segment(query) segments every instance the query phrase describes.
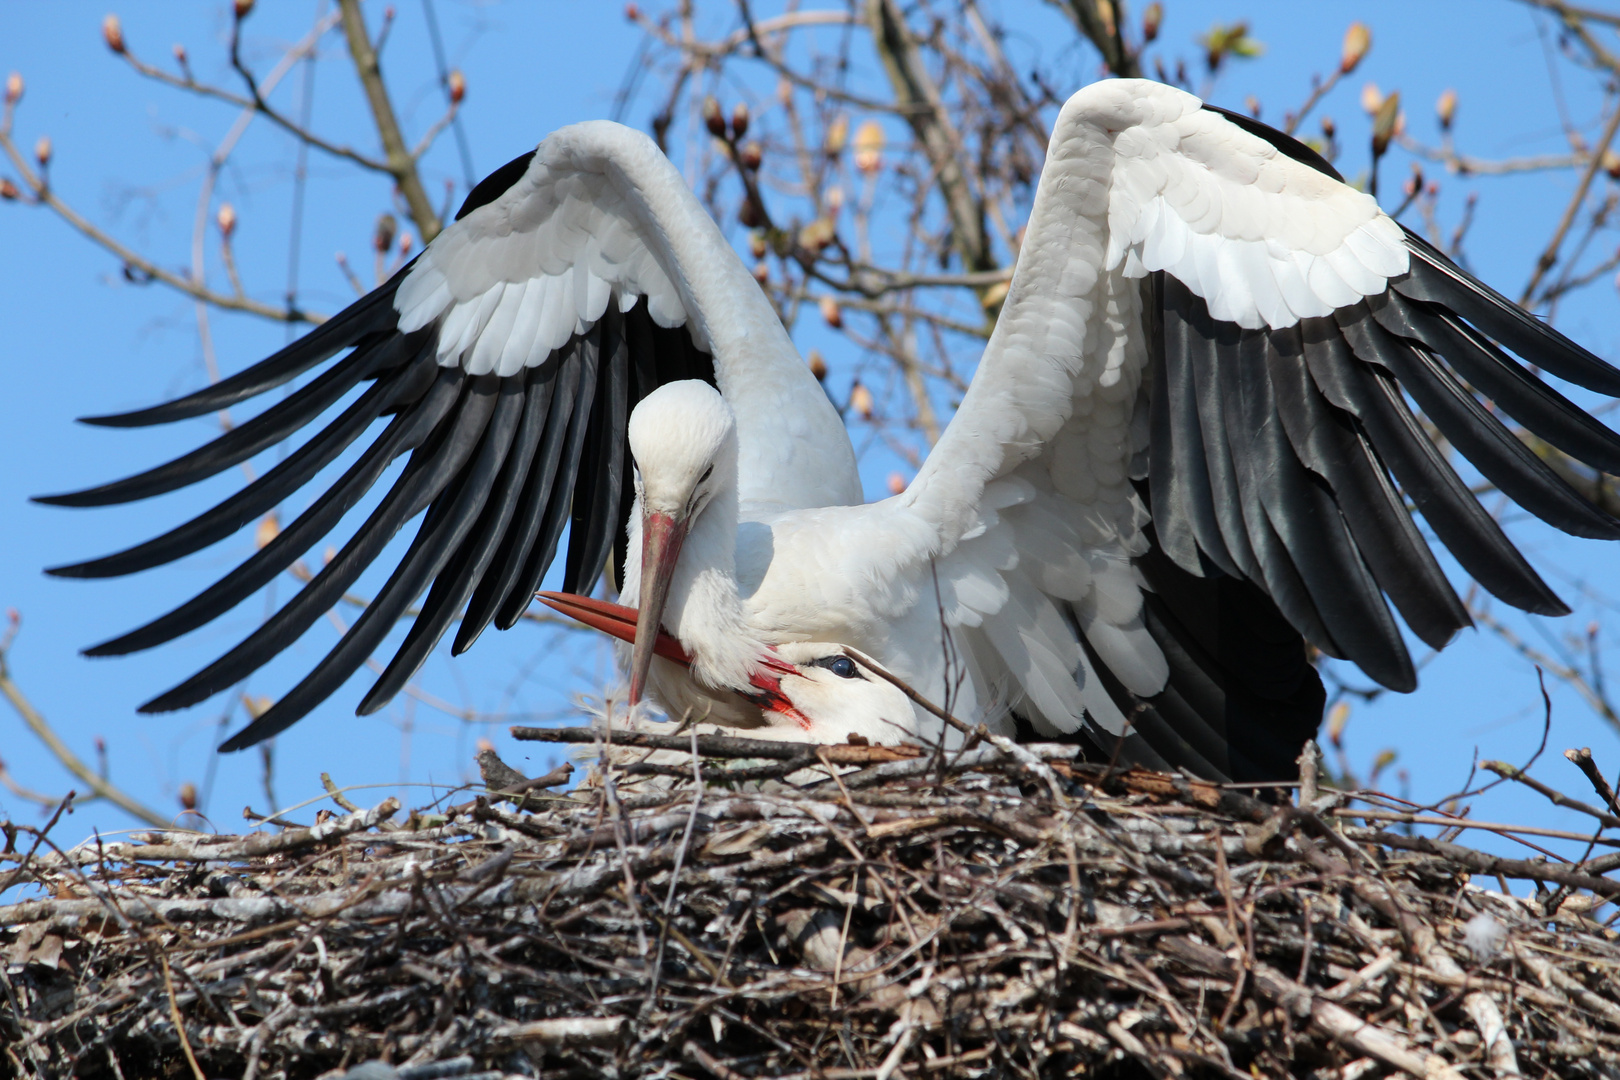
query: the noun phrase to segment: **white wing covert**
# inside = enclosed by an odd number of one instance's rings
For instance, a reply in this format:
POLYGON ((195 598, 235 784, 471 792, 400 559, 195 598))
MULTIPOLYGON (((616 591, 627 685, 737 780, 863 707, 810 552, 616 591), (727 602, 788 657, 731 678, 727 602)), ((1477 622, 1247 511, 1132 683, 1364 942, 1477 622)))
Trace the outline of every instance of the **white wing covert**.
POLYGON ((670 381, 698 378, 720 386, 740 416, 739 439, 774 470, 768 498, 799 506, 841 501, 857 491, 848 436, 755 283, 666 157, 642 134, 597 121, 564 129, 475 186, 453 222, 388 283, 278 353, 204 390, 154 408, 89 421, 114 427, 166 423, 241 404, 351 350, 285 397, 194 453, 124 480, 40 501, 77 507, 120 503, 175 490, 247 460, 345 403, 342 412, 260 477, 210 511, 153 540, 114 555, 50 571, 75 578, 122 575, 168 562, 219 541, 267 512, 314 477, 378 422, 385 423, 351 466, 268 543, 209 589, 145 626, 87 651, 112 656, 153 647, 214 620, 284 571, 332 529, 401 454, 411 455, 403 472, 352 539, 287 603, 221 659, 141 708, 149 713, 187 707, 228 688, 291 644, 341 596, 409 519, 426 511, 414 540, 376 597, 314 671, 223 747, 236 750, 273 735, 306 714, 353 674, 425 589, 428 595, 397 654, 359 706, 363 714, 381 708, 412 676, 454 620, 462 618, 453 651, 464 651, 491 622, 508 629, 526 609, 568 528, 564 590, 590 592, 617 544, 621 566, 633 468, 625 440, 628 413, 645 394, 670 381), (791 414, 786 439, 770 414, 791 414))

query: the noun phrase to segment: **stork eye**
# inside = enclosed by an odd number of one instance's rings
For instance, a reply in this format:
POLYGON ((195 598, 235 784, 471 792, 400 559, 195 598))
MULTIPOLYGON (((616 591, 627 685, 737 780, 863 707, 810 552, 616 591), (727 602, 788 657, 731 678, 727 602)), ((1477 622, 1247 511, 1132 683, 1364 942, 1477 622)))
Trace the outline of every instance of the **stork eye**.
POLYGON ((699 484, 706 482, 710 477, 713 471, 714 465, 710 464, 699 478, 699 484))
POLYGON ((856 665, 850 658, 842 655, 817 659, 813 664, 824 668, 841 678, 850 679, 860 677, 859 671, 856 665))

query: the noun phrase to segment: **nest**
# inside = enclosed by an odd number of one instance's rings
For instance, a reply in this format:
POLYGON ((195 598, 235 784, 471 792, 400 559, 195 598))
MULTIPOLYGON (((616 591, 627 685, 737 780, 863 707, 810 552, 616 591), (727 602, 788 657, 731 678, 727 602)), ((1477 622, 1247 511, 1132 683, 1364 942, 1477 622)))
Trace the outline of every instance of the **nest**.
MULTIPOLYGON (((569 795, 553 794, 569 769, 526 782, 487 755, 488 791, 464 803, 399 816, 396 802, 241 837, 171 832, 59 851, 38 831, 10 825, 0 889, 31 882, 34 898, 0 908, 0 1073, 34 1077, 399 1077, 478 1076, 875 1078, 973 1076, 1490 1076, 1620 1077, 1620 941, 1593 914, 1620 890, 1613 861, 1514 860, 1399 831, 1402 813, 1306 786, 1301 800, 1079 762, 1074 746, 984 742, 947 753, 641 734, 622 737, 615 765, 569 795), (1542 897, 1517 900, 1494 889, 1504 875, 1542 882, 1542 897)), ((527 733, 566 742, 600 738, 587 729, 527 733)))

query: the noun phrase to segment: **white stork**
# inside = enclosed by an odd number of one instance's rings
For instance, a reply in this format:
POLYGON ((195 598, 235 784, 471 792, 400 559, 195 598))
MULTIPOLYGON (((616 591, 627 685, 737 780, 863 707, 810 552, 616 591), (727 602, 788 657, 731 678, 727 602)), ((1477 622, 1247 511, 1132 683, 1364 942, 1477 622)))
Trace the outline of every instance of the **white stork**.
MULTIPOLYGON (((1406 509, 1408 499, 1469 574, 1500 599, 1540 614, 1567 612, 1424 434, 1412 405, 1497 488, 1535 515, 1574 535, 1620 539, 1620 524, 1561 478, 1497 418, 1494 408, 1590 468, 1620 473, 1620 438, 1504 352, 1590 390, 1620 395, 1620 373, 1473 279, 1291 138, 1163 84, 1115 79, 1080 90, 1059 113, 1011 287, 970 389, 907 492, 863 506, 849 436, 755 282, 675 170, 644 135, 604 122, 567 127, 477 185, 453 223, 392 280, 283 351, 215 385, 166 405, 91 422, 132 427, 196 416, 250 399, 353 347, 306 385, 198 451, 126 480, 45 501, 82 507, 148 497, 212 475, 284 439, 341 400, 348 407, 267 473, 201 517, 134 549, 53 572, 82 578, 130 573, 199 549, 256 520, 388 415, 356 462, 269 544, 191 602, 90 652, 102 656, 151 647, 203 625, 263 586, 325 534, 400 453, 411 460, 369 519, 309 584, 233 650, 141 710, 185 708, 229 687, 291 643, 340 596, 405 522, 426 510, 414 541, 373 603, 311 674, 223 746, 238 750, 285 729, 347 680, 424 589, 422 612, 359 711, 376 711, 397 692, 460 614, 454 652, 526 609, 570 524, 564 591, 589 593, 616 542, 642 547, 645 560, 619 560, 646 629, 666 627, 693 660, 690 670, 655 669, 653 689, 671 703, 710 701, 719 717, 743 708, 768 645, 828 641, 861 649, 937 702, 950 687, 963 714, 998 699, 1041 734, 1076 733, 1133 761, 1243 780, 1282 777, 1320 720, 1323 692, 1302 640, 1398 691, 1415 688, 1415 672, 1389 603, 1423 642, 1440 647, 1471 620, 1406 509)), ((631 676, 638 689, 656 650, 643 632, 631 676)))
MULTIPOLYGON (((825 744, 846 743, 853 736, 870 744, 893 745, 918 740, 918 716, 911 702, 870 657, 839 643, 785 642, 778 645, 760 645, 742 675, 744 682, 728 688, 727 727, 745 727, 750 737, 825 744)), ((638 610, 590 597, 543 591, 539 598, 553 609, 628 643, 651 639, 653 653, 667 661, 676 674, 668 683, 679 691, 694 660, 677 638, 662 630, 638 633, 641 620, 638 610)), ((714 720, 713 709, 705 709, 695 719, 714 720)), ((711 699, 718 684, 707 683, 711 699)))

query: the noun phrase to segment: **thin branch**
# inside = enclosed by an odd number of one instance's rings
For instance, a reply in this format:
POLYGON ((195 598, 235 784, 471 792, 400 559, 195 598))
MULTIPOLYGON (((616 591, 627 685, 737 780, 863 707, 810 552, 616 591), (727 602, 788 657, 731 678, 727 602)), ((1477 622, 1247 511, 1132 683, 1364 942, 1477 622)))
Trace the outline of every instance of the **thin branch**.
POLYGON ((221 293, 173 272, 138 254, 92 224, 54 193, 42 173, 36 174, 12 139, 12 109, 8 104, 0 121, 0 146, 18 173, 25 187, 37 203, 48 207, 87 238, 116 256, 124 265, 127 271, 146 279, 159 281, 183 293, 222 309, 241 311, 279 322, 318 324, 325 321, 325 316, 301 310, 296 311, 263 303, 247 297, 221 293))
POLYGON ((8 660, 9 649, 0 649, 0 690, 25 723, 52 755, 96 796, 105 799, 147 824, 166 829, 173 827, 173 819, 147 807, 99 775, 70 749, 23 693, 11 676, 8 660))
POLYGON ((423 242, 431 241, 441 229, 441 221, 422 183, 415 159, 406 144, 380 71, 380 63, 367 31, 359 0, 339 0, 343 25, 351 57, 360 80, 382 144, 387 156, 386 171, 393 176, 423 242))
POLYGON ((1537 156, 1491 160, 1459 154, 1451 146, 1432 147, 1408 135, 1402 135, 1397 140, 1400 146, 1408 152, 1423 159, 1443 164, 1449 172, 1461 175, 1506 175, 1530 172, 1553 171, 1571 168, 1594 159, 1590 155, 1581 153, 1537 156))
MULTIPOLYGON (((261 88, 249 72, 244 75, 251 90, 250 96, 243 96, 213 85, 197 82, 187 69, 181 77, 138 59, 130 50, 122 54, 132 68, 145 77, 171 87, 230 104, 262 115, 301 141, 332 156, 351 162, 372 171, 389 172, 388 163, 367 156, 346 146, 333 143, 313 133, 279 112, 263 96, 269 88, 261 88)), ((289 50, 287 55, 295 61, 314 51, 317 40, 337 24, 339 16, 334 12, 322 18, 306 38, 289 50)))

